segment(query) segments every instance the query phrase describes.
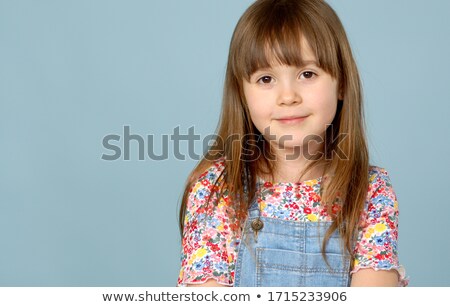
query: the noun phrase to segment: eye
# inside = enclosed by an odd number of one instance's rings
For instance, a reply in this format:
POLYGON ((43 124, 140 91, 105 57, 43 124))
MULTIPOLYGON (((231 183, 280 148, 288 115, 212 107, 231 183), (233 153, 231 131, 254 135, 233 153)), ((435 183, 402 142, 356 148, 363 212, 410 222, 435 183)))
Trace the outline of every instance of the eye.
POLYGON ((301 73, 300 77, 302 78, 303 77, 305 79, 309 79, 313 78, 316 74, 314 72, 310 71, 306 71, 302 73, 301 73))
POLYGON ((270 84, 272 82, 273 78, 269 76, 265 76, 261 77, 261 78, 257 80, 257 83, 270 84))

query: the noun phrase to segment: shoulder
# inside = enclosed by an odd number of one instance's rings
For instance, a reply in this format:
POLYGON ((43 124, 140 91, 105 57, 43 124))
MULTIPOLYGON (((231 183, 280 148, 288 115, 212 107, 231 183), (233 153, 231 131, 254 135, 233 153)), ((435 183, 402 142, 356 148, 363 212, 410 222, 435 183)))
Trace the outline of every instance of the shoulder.
POLYGON ((369 178, 368 196, 368 200, 378 196, 383 195, 390 199, 396 199, 396 197, 392 184, 388 171, 384 168, 377 166, 372 165, 369 167, 368 180, 369 178))
POLYGON ((191 183, 190 193, 201 188, 205 188, 212 189, 213 187, 218 185, 224 172, 225 168, 225 158, 222 157, 218 159, 213 161, 205 161, 203 167, 198 168, 197 171, 191 174, 191 183))
MULTIPOLYGON (((208 161, 203 168, 199 169, 191 175, 191 181, 192 183, 190 187, 188 201, 187 206, 187 210, 191 212, 196 211, 205 204, 207 203, 210 197, 213 193, 218 191, 220 184, 225 167, 225 158, 220 158, 213 161, 208 161)), ((210 199, 214 201, 213 197, 210 199)))
POLYGON ((362 226, 373 225, 378 223, 382 220, 392 229, 396 229, 397 225, 398 213, 399 215, 397 197, 392 185, 392 182, 386 169, 378 166, 370 166, 369 171, 369 185, 368 192, 362 219, 362 226))
POLYGON ((378 186, 383 184, 387 184, 391 185, 391 181, 390 180, 388 171, 384 168, 379 166, 371 165, 369 167, 369 174, 368 172, 369 178, 369 184, 372 186, 378 186))

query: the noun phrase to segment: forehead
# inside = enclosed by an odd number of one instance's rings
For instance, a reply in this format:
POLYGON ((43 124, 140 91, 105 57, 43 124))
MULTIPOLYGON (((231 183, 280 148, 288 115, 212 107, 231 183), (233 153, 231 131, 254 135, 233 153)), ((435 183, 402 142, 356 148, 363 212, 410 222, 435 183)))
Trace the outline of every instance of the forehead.
POLYGON ((265 68, 263 64, 268 64, 268 66, 281 65, 303 66, 306 64, 314 62, 319 65, 317 58, 315 54, 310 45, 305 37, 301 37, 298 42, 298 44, 294 44, 290 46, 282 46, 278 43, 272 45, 266 44, 264 50, 265 62, 261 59, 258 61, 261 66, 257 68, 265 68))
POLYGON ((260 47, 252 52, 247 53, 245 69, 242 73, 243 79, 249 81, 252 75, 259 70, 268 69, 278 65, 284 65, 298 67, 302 67, 312 63, 320 68, 320 64, 316 56, 307 39, 303 36, 299 35, 295 39, 285 40, 274 40, 266 39, 262 44, 261 42, 260 47))
POLYGON ((336 78, 338 77, 340 72, 339 57, 333 44, 332 37, 327 35, 321 36, 312 29, 306 27, 286 28, 279 27, 275 28, 270 27, 266 28, 258 28, 257 33, 244 33, 234 45, 231 64, 233 72, 237 80, 245 80, 249 81, 251 77, 256 71, 272 67, 278 65, 282 65, 298 67, 305 67, 307 62, 315 62, 315 65, 336 78))
POLYGON ((262 0, 256 2, 243 16, 238 23, 231 42, 229 60, 231 72, 236 80, 249 79, 254 72, 262 68, 268 68, 276 64, 301 67, 308 61, 315 61, 317 66, 338 79, 347 63, 342 62, 342 58, 350 54, 342 28, 337 17, 325 1, 306 1, 294 0, 290 1, 262 0), (344 41, 342 47, 340 41, 344 41))

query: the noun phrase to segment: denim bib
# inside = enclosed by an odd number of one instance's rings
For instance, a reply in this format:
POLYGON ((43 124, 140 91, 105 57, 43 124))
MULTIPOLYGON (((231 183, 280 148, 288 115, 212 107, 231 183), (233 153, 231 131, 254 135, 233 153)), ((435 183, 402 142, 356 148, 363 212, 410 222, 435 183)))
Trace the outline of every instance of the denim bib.
POLYGON ((322 241, 331 222, 303 222, 282 220, 276 218, 260 217, 259 209, 255 203, 249 210, 249 214, 241 233, 241 238, 238 250, 235 271, 234 287, 267 287, 274 286, 313 287, 317 286, 346 287, 350 285, 350 258, 341 246, 340 238, 336 230, 329 240, 326 249, 326 254, 329 265, 324 260, 321 253, 322 241), (257 233, 257 242, 255 242, 255 235, 250 223, 259 217, 265 226, 257 233))

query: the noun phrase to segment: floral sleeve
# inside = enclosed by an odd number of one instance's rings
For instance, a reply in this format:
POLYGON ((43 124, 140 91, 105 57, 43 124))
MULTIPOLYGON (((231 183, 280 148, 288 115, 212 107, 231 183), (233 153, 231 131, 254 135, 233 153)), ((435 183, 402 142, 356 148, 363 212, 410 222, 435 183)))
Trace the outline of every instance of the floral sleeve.
POLYGON ((232 285, 234 281, 234 271, 236 240, 232 234, 234 233, 233 225, 229 224, 228 217, 231 209, 228 204, 228 196, 226 193, 218 200, 218 192, 214 185, 214 183, 221 171, 222 165, 216 163, 215 165, 202 174, 198 180, 191 188, 187 204, 182 242, 181 263, 181 268, 178 279, 178 286, 186 286, 186 284, 202 284, 211 278, 215 279, 218 283, 225 285, 232 285), (206 201, 211 193, 212 193, 209 205, 206 205, 206 201))
POLYGON ((396 269, 399 275, 399 286, 407 286, 408 280, 405 276, 405 269, 399 264, 397 248, 398 232, 398 204, 396 195, 394 191, 388 174, 386 170, 378 167, 372 167, 369 174, 370 182, 369 197, 366 203, 366 209, 362 217, 359 230, 358 241, 355 248, 355 254, 354 267, 351 273, 355 273, 362 268, 371 268, 377 270, 387 270, 396 269))

